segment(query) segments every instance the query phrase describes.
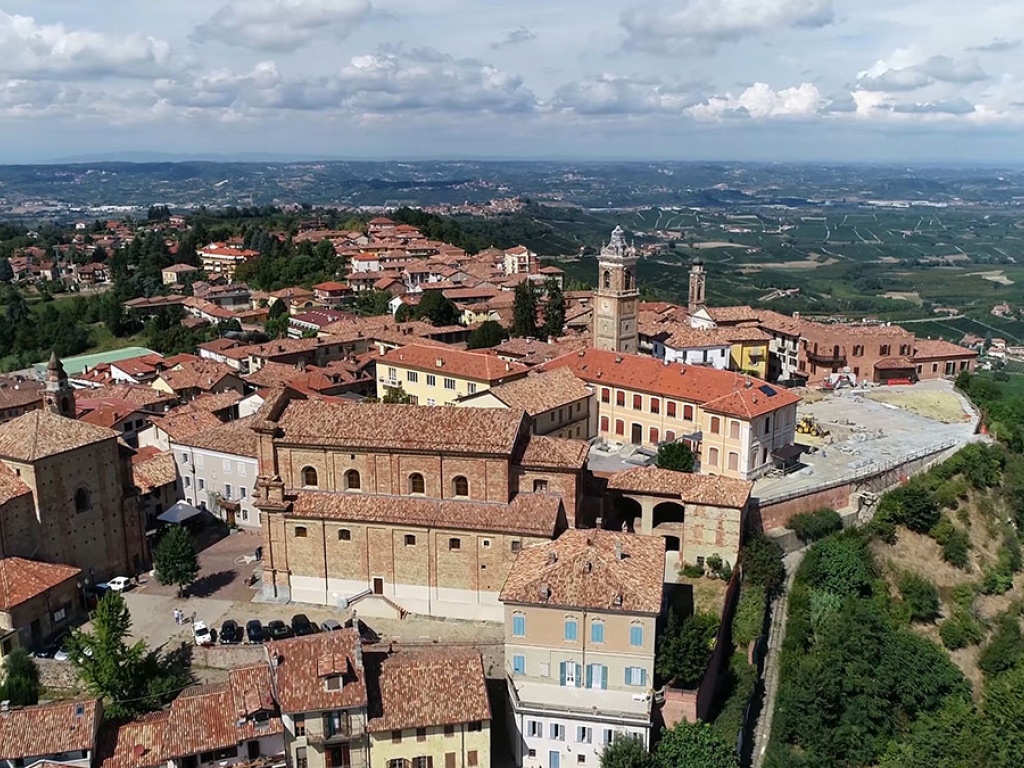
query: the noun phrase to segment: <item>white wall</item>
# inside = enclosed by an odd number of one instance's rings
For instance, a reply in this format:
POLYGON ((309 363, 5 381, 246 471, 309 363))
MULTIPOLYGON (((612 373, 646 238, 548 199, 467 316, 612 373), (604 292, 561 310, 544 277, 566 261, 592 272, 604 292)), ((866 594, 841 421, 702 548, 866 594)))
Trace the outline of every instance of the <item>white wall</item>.
POLYGON ((260 528, 260 512, 253 504, 253 489, 258 472, 257 460, 253 457, 222 453, 175 443, 171 440, 168 447, 173 451, 182 493, 186 501, 196 506, 202 506, 203 501, 213 514, 218 514, 211 495, 215 493, 231 501, 240 502, 240 510, 235 519, 236 525, 246 528, 260 528))

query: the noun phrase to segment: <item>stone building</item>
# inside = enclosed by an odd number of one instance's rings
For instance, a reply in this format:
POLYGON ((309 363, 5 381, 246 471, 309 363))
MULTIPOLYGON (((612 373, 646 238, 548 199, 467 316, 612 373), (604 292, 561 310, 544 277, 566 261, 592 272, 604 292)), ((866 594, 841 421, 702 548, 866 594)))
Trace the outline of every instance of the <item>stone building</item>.
POLYGON ((638 312, 639 292, 636 279, 637 252, 634 247, 627 245, 624 232, 618 225, 613 231, 609 242, 601 251, 598 257, 599 272, 598 285, 594 295, 593 327, 592 340, 597 349, 636 354, 639 348, 638 333, 638 312))
POLYGON ((75 625, 84 612, 81 596, 81 569, 69 566, 40 562, 14 557, 0 558, 0 656, 5 656, 17 647, 29 649, 37 647, 54 634, 75 625))
POLYGON ((262 512, 265 597, 346 606, 357 600, 361 611, 414 612, 471 619, 501 619, 497 595, 518 549, 554 537, 575 522, 581 497, 587 447, 585 442, 532 435, 523 411, 334 402, 282 390, 269 397, 253 423, 259 437, 256 505, 262 512))
POLYGON ((146 565, 143 524, 133 483, 130 448, 120 442, 115 431, 73 420, 76 400, 59 361, 51 357, 44 396, 45 407, 0 425, 0 465, 4 479, 0 483, 0 557, 16 556, 81 567, 86 580, 93 582, 107 577, 136 573, 146 565))

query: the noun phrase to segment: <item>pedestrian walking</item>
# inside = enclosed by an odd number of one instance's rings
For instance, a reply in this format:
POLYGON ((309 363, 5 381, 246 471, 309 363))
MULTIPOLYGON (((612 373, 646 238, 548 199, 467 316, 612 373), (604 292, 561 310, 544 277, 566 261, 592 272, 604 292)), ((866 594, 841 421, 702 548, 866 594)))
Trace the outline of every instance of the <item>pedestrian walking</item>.
POLYGON ((196 620, 196 613, 194 610, 191 615, 191 623, 194 624, 196 620))
POLYGON ((173 610, 173 614, 176 624, 181 624, 181 618, 179 609, 175 608, 173 610))

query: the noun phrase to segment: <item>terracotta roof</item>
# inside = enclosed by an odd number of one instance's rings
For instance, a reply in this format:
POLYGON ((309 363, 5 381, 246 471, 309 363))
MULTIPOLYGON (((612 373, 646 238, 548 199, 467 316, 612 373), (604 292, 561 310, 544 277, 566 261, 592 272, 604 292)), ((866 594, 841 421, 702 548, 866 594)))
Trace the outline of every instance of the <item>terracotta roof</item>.
POLYGON ((80 568, 68 565, 39 562, 15 557, 0 558, 0 610, 8 611, 12 608, 57 586, 68 580, 77 578, 81 572, 80 568))
POLYGON ((182 365, 179 369, 163 371, 159 377, 175 392, 192 389, 197 389, 205 391, 211 390, 226 378, 235 376, 236 372, 224 363, 220 363, 210 360, 204 360, 200 362, 191 362, 182 365))
MULTIPOLYGON (((518 410, 458 408, 329 401, 320 397, 312 397, 307 400, 292 399, 275 422, 284 434, 282 439, 290 443, 333 446, 345 448, 364 448, 402 450, 424 452, 465 452, 475 454, 511 454, 520 432, 524 414, 518 410)), ((257 416, 263 421, 273 408, 274 398, 268 397, 257 416)))
POLYGON ((43 393, 45 387, 43 383, 27 379, 22 381, 4 377, 0 379, 0 410, 23 407, 42 401, 43 393))
POLYGON ((176 409, 161 417, 152 419, 154 425, 167 434, 172 441, 179 442, 187 441, 194 435, 211 429, 215 429, 223 423, 213 414, 207 411, 185 410, 180 412, 176 409))
POLYGON ((171 403, 176 402, 176 396, 156 390, 149 386, 130 384, 114 384, 112 385, 77 391, 78 397, 85 399, 100 400, 114 399, 128 402, 140 406, 151 406, 160 403, 171 403))
POLYGON ((167 738, 167 726, 170 714, 167 710, 144 715, 133 721, 120 724, 112 722, 107 723, 101 728, 98 740, 96 764, 101 768, 150 768, 167 763, 169 759, 166 746, 167 738))
POLYGON ((535 435, 531 434, 519 462, 524 467, 580 469, 586 466, 589 447, 587 441, 535 435))
POLYGON ((505 380, 524 376, 529 369, 525 366, 518 363, 505 361, 492 354, 480 353, 413 344, 389 351, 379 358, 378 366, 395 365, 436 374, 440 376, 448 376, 479 381, 500 383, 505 380))
POLYGON ((879 359, 874 365, 874 369, 889 370, 903 370, 915 368, 915 364, 908 358, 904 356, 896 356, 879 359))
POLYGON ((523 409, 531 417, 590 397, 591 393, 587 385, 567 368, 560 368, 549 371, 534 373, 518 380, 498 385, 486 390, 510 407, 523 409))
POLYGON ((243 395, 235 390, 227 390, 222 392, 201 394, 189 402, 174 409, 174 413, 197 412, 204 411, 215 414, 225 411, 243 399, 243 395))
POLYGON ((169 272, 177 274, 198 271, 198 267, 187 264, 181 263, 179 264, 174 264, 163 268, 162 272, 169 272))
POLYGON ((21 480, 15 472, 2 462, 0 462, 0 505, 4 504, 14 498, 31 493, 31 489, 24 483, 21 480))
POLYGON ((762 328, 782 334, 797 337, 801 336, 804 328, 809 323, 801 319, 792 317, 773 311, 761 311, 761 317, 759 323, 762 328))
POLYGON ((550 538, 557 532, 562 514, 561 497, 545 494, 519 494, 508 504, 463 500, 442 500, 408 496, 375 495, 339 492, 321 492, 303 491, 296 494, 290 517, 308 519, 327 519, 341 521, 385 523, 415 527, 498 532, 550 538))
POLYGON ((573 529, 566 531, 555 541, 524 548, 518 555, 499 597, 502 602, 543 605, 627 613, 659 614, 661 610, 665 562, 665 538, 593 529, 573 529))
POLYGON ((747 305, 741 306, 717 307, 705 307, 706 311, 716 323, 733 323, 758 321, 760 312, 747 305))
POLYGON ((977 352, 944 340, 918 339, 915 342, 914 358, 917 359, 977 357, 977 352))
POLYGON ((44 409, 32 411, 0 425, 0 456, 17 461, 31 462, 117 437, 117 433, 112 430, 63 417, 44 409))
POLYGON ((236 348, 242 345, 237 340, 226 338, 219 338, 198 345, 199 349, 217 353, 236 348))
POLYGON ((78 420, 85 423, 103 427, 112 428, 123 420, 133 416, 140 411, 140 407, 126 401, 119 401, 113 398, 109 398, 102 401, 91 398, 76 398, 76 408, 79 412, 78 420))
POLYGON ((319 290, 327 292, 343 292, 352 290, 350 286, 346 283, 335 281, 326 281, 313 286, 314 290, 319 290))
POLYGON ((0 760, 21 760, 25 758, 93 750, 100 716, 99 699, 80 699, 14 709, 0 714, 0 760))
POLYGON ((361 644, 357 629, 343 629, 304 637, 274 641, 270 651, 279 661, 273 672, 281 712, 289 714, 348 708, 365 707, 367 702, 367 691, 361 644), (323 656, 330 656, 337 661, 331 667, 345 669, 341 690, 328 690, 318 662, 323 656))
POLYGON ((579 378, 598 386, 617 387, 701 404, 706 410, 746 418, 769 413, 779 408, 799 402, 799 397, 791 392, 741 374, 706 367, 676 363, 668 365, 654 358, 644 356, 619 354, 613 352, 590 348, 555 359, 541 367, 546 371, 568 366, 579 378))
POLYGON ((678 496, 684 503, 742 509, 747 504, 754 484, 748 481, 722 477, 678 472, 651 466, 636 468, 613 474, 608 483, 608 489, 644 494, 678 496))
POLYGON ((134 485, 143 493, 148 493, 157 488, 176 483, 177 479, 177 471, 173 454, 168 451, 159 453, 154 456, 143 461, 133 462, 132 467, 134 485))
POLYGON ((426 651, 401 651, 383 659, 380 666, 373 697, 369 705, 368 731, 375 732, 420 728, 490 720, 491 715, 481 655, 474 651, 437 649, 426 651))
POLYGON ((739 325, 723 328, 722 330, 728 339, 734 342, 767 342, 771 340, 773 336, 755 325, 739 325))
POLYGON ((197 432, 186 438, 174 442, 178 444, 227 454, 257 458, 258 439, 256 434, 251 428, 254 421, 254 416, 247 417, 226 423, 220 423, 215 427, 197 432))

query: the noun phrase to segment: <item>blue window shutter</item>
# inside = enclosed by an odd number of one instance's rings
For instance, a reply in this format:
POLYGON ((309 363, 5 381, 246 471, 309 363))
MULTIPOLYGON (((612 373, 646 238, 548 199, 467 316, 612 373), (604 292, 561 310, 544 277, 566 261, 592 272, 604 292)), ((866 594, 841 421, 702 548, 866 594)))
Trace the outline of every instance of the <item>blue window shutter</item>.
POLYGON ((595 643, 604 643, 604 624, 599 621, 593 621, 591 627, 591 641, 595 643))
POLYGON ((525 636, 525 616, 521 615, 513 615, 513 635, 519 637, 525 636))
POLYGON ((586 686, 588 689, 593 688, 594 668, 594 664, 589 664, 586 668, 586 686))
POLYGON ((630 633, 630 645, 637 647, 643 645, 643 626, 632 626, 630 633))
POLYGON ((632 677, 631 673, 632 669, 631 667, 625 667, 625 685, 630 685, 632 681, 632 677))
POLYGON ((513 655, 513 669, 514 673, 521 674, 525 673, 525 657, 521 655, 513 655))
POLYGON ((576 675, 576 687, 583 687, 583 671, 582 667, 579 663, 575 663, 576 675))
POLYGON ((639 668, 640 678, 640 682, 639 680, 641 686, 646 686, 647 682, 647 670, 644 668, 639 668))
POLYGON ((575 620, 568 619, 565 623, 565 640, 570 641, 577 641, 577 624, 575 620))
POLYGON ((559 668, 560 676, 560 685, 564 687, 566 684, 566 662, 562 661, 564 662, 560 662, 559 668))
POLYGON ((601 689, 606 690, 608 686, 608 667, 604 665, 601 665, 601 689))

